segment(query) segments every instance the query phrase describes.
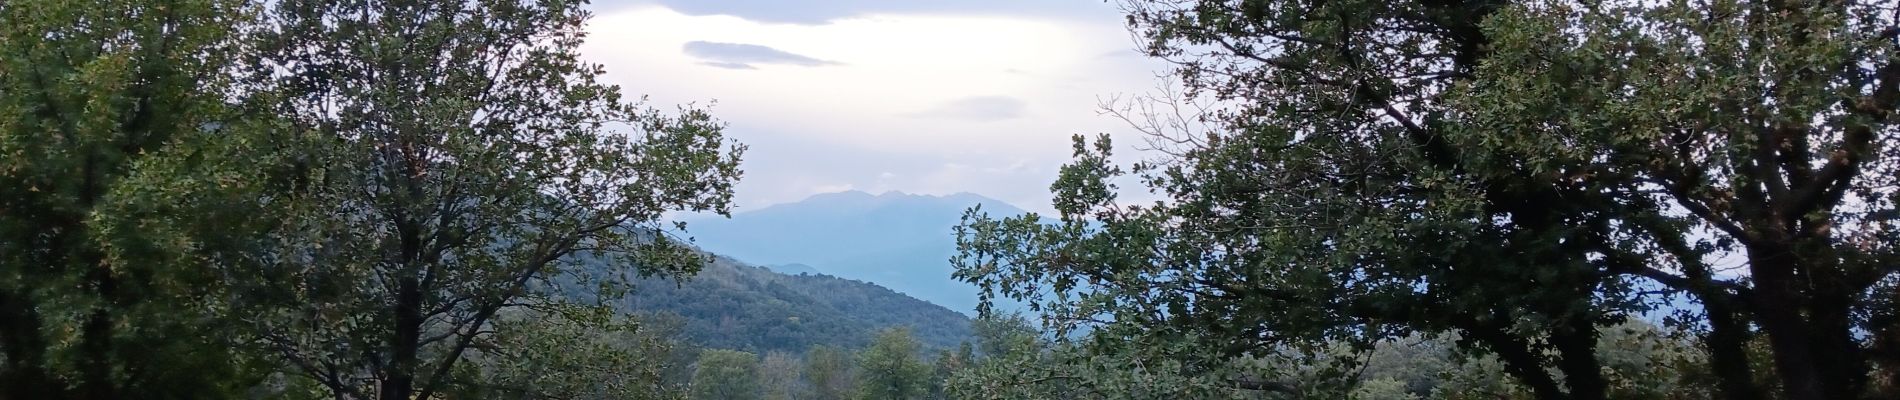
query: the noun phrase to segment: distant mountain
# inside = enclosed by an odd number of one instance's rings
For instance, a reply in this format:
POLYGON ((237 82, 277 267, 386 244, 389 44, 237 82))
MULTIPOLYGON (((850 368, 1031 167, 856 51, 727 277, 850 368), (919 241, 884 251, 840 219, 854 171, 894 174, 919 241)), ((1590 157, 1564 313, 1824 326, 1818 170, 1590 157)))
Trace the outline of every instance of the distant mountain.
POLYGON ((816 195, 801 201, 737 213, 730 218, 703 218, 690 221, 689 230, 701 248, 751 263, 765 265, 804 264, 838 277, 863 280, 973 316, 977 301, 978 288, 951 278, 953 269, 947 260, 956 252, 953 229, 966 209, 978 205, 993 216, 1008 216, 1026 213, 1019 208, 994 199, 968 193, 938 196, 890 192, 874 195, 860 190, 816 195))
POLYGON ((970 319, 963 314, 868 283, 819 274, 786 275, 761 267, 746 265, 726 257, 717 257, 692 278, 677 282, 669 279, 648 279, 638 282, 629 297, 616 303, 625 311, 658 315, 681 325, 681 337, 700 346, 761 352, 770 351, 802 352, 815 344, 849 347, 863 347, 879 328, 907 325, 918 339, 931 348, 951 349, 970 338, 970 319))

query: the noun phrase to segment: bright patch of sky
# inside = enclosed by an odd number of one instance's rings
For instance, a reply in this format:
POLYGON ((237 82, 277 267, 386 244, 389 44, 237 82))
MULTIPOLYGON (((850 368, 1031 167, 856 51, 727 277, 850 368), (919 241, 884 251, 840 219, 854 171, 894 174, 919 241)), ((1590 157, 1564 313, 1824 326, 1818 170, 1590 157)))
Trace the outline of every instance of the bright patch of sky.
POLYGON ((608 78, 631 94, 648 94, 654 104, 713 103, 712 112, 729 123, 727 134, 750 146, 737 198, 742 211, 801 199, 813 194, 850 190, 944 195, 972 191, 1036 211, 1049 211, 1048 185, 1069 155, 1071 134, 1117 133, 1123 148, 1138 142, 1124 122, 1098 115, 1100 99, 1119 94, 1151 92, 1164 65, 1139 56, 1114 5, 1092 0, 1046 1, 660 1, 598 4, 584 55, 607 68, 608 78))

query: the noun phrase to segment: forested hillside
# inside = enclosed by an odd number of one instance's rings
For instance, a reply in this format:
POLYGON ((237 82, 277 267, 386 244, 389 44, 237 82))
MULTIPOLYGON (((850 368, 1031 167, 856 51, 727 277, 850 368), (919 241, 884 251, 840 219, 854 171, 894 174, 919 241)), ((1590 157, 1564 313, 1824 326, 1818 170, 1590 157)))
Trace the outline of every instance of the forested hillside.
POLYGON ((632 294, 617 304, 629 312, 673 314, 681 319, 683 340, 702 346, 764 353, 771 351, 800 352, 816 344, 855 349, 866 345, 877 330, 905 326, 929 349, 951 349, 970 338, 970 319, 963 314, 868 283, 823 275, 808 274, 786 275, 724 257, 716 257, 694 276, 681 281, 659 278, 638 281, 632 294))

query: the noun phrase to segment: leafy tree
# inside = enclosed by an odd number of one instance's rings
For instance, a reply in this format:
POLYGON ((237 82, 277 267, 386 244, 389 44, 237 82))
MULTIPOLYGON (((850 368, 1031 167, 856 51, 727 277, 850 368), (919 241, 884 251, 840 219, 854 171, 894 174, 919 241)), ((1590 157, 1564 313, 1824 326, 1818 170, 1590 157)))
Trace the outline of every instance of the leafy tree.
POLYGON ((1421 397, 1408 391, 1404 382, 1386 378, 1367 380, 1351 392, 1348 398, 1352 400, 1417 400, 1421 397))
POLYGON ((975 360, 974 346, 970 342, 965 342, 960 345, 958 350, 954 353, 949 350, 939 350, 934 362, 929 395, 929 399, 949 399, 948 384, 951 377, 962 370, 968 368, 975 360))
POLYGON ((810 391, 801 377, 803 367, 794 355, 781 352, 770 352, 765 355, 760 367, 760 383, 764 388, 764 400, 794 400, 806 398, 810 391))
POLYGON ((113 0, 80 2, 23 0, 0 2, 0 398, 25 399, 89 398, 214 398, 234 396, 251 382, 243 354, 233 353, 220 299, 226 287, 213 268, 239 257, 261 225, 250 216, 275 202, 253 195, 270 178, 247 165, 268 162, 273 154, 258 146, 254 129, 228 101, 239 33, 255 4, 240 0, 113 0))
POLYGON ((857 384, 857 371, 849 353, 836 347, 820 345, 808 349, 805 359, 805 369, 804 378, 812 389, 812 400, 847 400, 857 384))
POLYGON ((685 387, 664 380, 675 340, 647 326, 645 322, 615 315, 606 309, 587 307, 564 307, 548 312, 522 310, 502 317, 494 324, 495 334, 485 338, 458 368, 457 374, 450 386, 448 398, 519 399, 637 399, 660 400, 685 398, 685 387))
POLYGON ((932 372, 931 366, 920 359, 921 344, 911 336, 907 328, 887 328, 879 333, 871 345, 860 353, 858 363, 862 374, 859 381, 858 399, 889 399, 894 400, 921 399, 928 394, 932 372))
POLYGON ((693 377, 691 388, 692 398, 700 400, 755 400, 761 398, 762 391, 758 357, 751 353, 739 351, 718 349, 708 349, 701 353, 693 377))
MULTIPOLYGON (((975 324, 982 335, 978 346, 986 350, 975 362, 952 375, 945 385, 950 398, 971 399, 1235 399, 1260 397, 1226 384, 1225 375, 1189 372, 1186 365, 1169 360, 1149 360, 1132 353, 1095 353, 1077 342, 1093 339, 1043 338, 1028 321, 1014 315, 1006 317, 992 316, 981 318, 975 324)), ((1193 344, 1185 341, 1154 341, 1140 344, 1148 348, 1181 351, 1178 347, 1193 344)), ((1246 370, 1240 361, 1223 367, 1221 373, 1246 370)))
POLYGON ((978 357, 992 357, 1033 352, 1038 348, 1039 342, 1037 327, 1019 312, 1005 315, 984 315, 973 321, 972 328, 975 341, 973 351, 978 357))
POLYGON ((610 298, 635 276, 691 274, 705 260, 668 234, 667 211, 727 211, 741 147, 723 140, 722 125, 702 110, 684 108, 672 115, 623 98, 618 87, 599 82, 603 69, 578 59, 588 15, 579 1, 443 0, 272 1, 256 45, 261 73, 254 94, 269 99, 291 135, 314 138, 297 144, 302 156, 282 167, 304 174, 283 196, 296 202, 278 213, 285 222, 263 267, 241 269, 259 287, 246 290, 245 313, 265 344, 295 369, 343 398, 430 399, 448 388, 458 363, 495 331, 497 320, 508 308, 556 306, 575 293, 556 293, 556 287, 600 288, 594 298, 610 298), (585 265, 612 265, 616 268, 581 269, 585 265))
POLYGON ((1539 399, 1599 399, 1611 396, 1614 383, 1598 350, 1606 328, 1659 302, 1651 287, 1694 299, 1701 310, 1684 310, 1726 399, 1761 399, 1774 387, 1787 399, 1877 398, 1868 371, 1897 362, 1881 345, 1897 334, 1893 297, 1900 152, 1881 144, 1896 133, 1891 115, 1900 100, 1900 45, 1891 4, 1883 2, 1235 1, 1128 1, 1129 21, 1150 55, 1175 62, 1184 93, 1118 110, 1141 115, 1143 107, 1179 105, 1180 118, 1134 119, 1163 157, 1124 169, 1111 161, 1111 142, 1076 140, 1076 157, 1053 186, 1058 218, 989 219, 976 210, 960 231, 959 276, 988 288, 989 295, 1023 299, 1053 313, 1057 334, 1085 327, 1122 337, 1094 342, 1090 351, 1179 361, 1207 370, 1234 360, 1338 343, 1357 348, 1415 333, 1456 334, 1458 347, 1496 359, 1502 371, 1539 399), (1128 175, 1167 200, 1141 206, 1117 202, 1117 185, 1128 175), (1747 347, 1758 334, 1767 344, 1773 379, 1760 379, 1747 347), (1183 351, 1158 353, 1131 343, 1195 341, 1183 351), (1724 258, 1742 260, 1737 276, 1720 274, 1724 258))

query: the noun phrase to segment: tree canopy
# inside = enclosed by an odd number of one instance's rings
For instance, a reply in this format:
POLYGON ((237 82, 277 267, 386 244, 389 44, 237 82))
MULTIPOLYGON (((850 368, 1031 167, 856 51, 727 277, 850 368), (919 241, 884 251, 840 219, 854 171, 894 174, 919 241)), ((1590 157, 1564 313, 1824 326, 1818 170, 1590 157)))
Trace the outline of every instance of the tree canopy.
MULTIPOLYGON (((603 68, 578 58, 588 14, 582 1, 385 1, 114 0, 98 2, 0 1, 0 173, 0 398, 221 398, 261 389, 287 373, 298 378, 279 387, 317 386, 335 398, 427 399, 454 390, 463 359, 487 361, 472 373, 510 382, 507 368, 621 362, 613 355, 655 350, 630 344, 604 345, 595 359, 535 359, 554 340, 506 320, 529 311, 604 327, 606 319, 554 285, 580 281, 611 297, 638 277, 691 275, 706 259, 684 243, 667 212, 727 212, 743 147, 723 137, 723 124, 696 106, 665 112, 600 81, 603 68), (604 259, 614 268, 571 268, 604 259)), ((542 392, 589 393, 556 379, 532 381, 542 392)))
MULTIPOLYGON (((1182 372, 1200 375, 1237 359, 1313 350, 1319 344, 1346 343, 1359 348, 1416 333, 1455 334, 1460 347, 1496 357, 1509 375, 1540 399, 1602 399, 1625 377, 1606 375, 1598 347, 1604 328, 1682 297, 1694 306, 1673 310, 1709 355, 1724 399, 1841 399, 1887 397, 1894 388, 1869 384, 1893 371, 1894 308, 1900 153, 1885 144, 1897 134, 1891 115, 1900 102, 1900 34, 1891 2, 1713 1, 1615 2, 1519 1, 1205 1, 1125 1, 1131 27, 1151 56, 1170 61, 1183 91, 1110 111, 1183 110, 1139 125, 1160 158, 1127 166, 1113 163, 1109 139, 1075 140, 1075 159, 1054 183, 1056 216, 991 219, 974 210, 960 231, 959 276, 989 288, 989 295, 1029 300, 1048 312, 1057 332, 1091 329, 1097 351, 1183 361, 1182 372), (1131 179, 1163 200, 1135 205, 1116 200, 1131 179), (1197 345, 1142 347, 1147 342, 1191 342, 1197 345)), ((1243 377, 1228 380, 1234 386, 1281 390, 1243 377)))

